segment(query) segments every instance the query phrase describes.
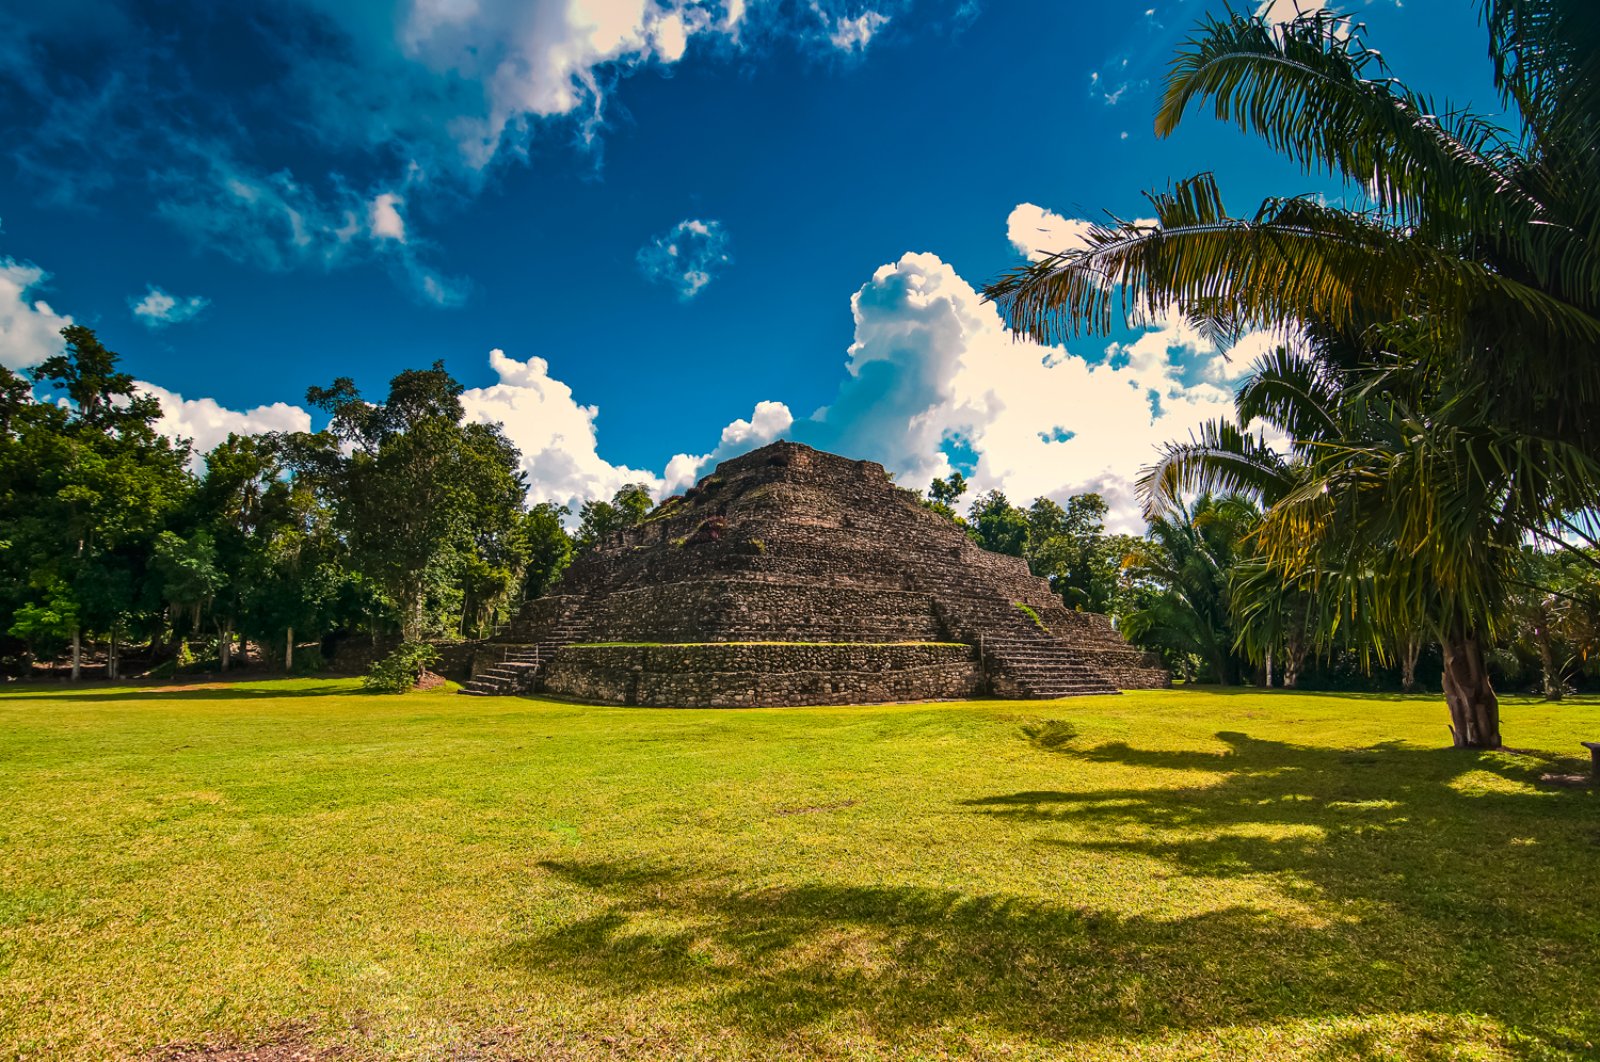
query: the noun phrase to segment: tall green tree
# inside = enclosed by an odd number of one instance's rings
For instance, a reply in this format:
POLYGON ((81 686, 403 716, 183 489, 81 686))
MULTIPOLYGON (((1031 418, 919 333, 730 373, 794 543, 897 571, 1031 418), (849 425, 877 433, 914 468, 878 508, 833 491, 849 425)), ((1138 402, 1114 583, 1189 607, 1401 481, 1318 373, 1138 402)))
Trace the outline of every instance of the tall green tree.
POLYGON ((573 558, 575 546, 572 536, 566 531, 564 521, 569 514, 567 507, 548 502, 532 505, 523 520, 523 535, 527 544, 528 558, 524 579, 523 598, 530 599, 542 596, 555 585, 573 558))
POLYGON ((1125 559, 1130 578, 1155 592, 1142 595, 1144 604, 1123 618, 1122 629, 1136 643, 1161 652, 1168 664, 1183 673, 1194 673, 1202 680, 1231 685, 1240 683, 1242 659, 1238 651, 1231 598, 1231 577, 1241 555, 1244 540, 1256 526, 1258 511, 1242 498, 1201 496, 1191 505, 1175 505, 1153 515, 1147 539, 1125 559))
POLYGON ((327 388, 310 388, 307 401, 332 414, 328 434, 350 449, 349 457, 331 463, 337 481, 338 519, 354 565, 393 600, 406 639, 415 640, 425 633, 429 601, 463 593, 463 581, 478 563, 493 567, 500 544, 518 531, 525 491, 517 450, 498 425, 467 422, 459 397, 463 387, 437 362, 428 370, 405 370, 391 380, 387 397, 377 404, 364 400, 351 380, 342 377, 327 388))
POLYGON ((1004 493, 996 489, 980 495, 972 502, 968 512, 968 535, 983 548, 993 552, 1023 557, 1028 543, 1029 525, 1026 513, 1012 504, 1004 493))
POLYGON ((103 345, 91 329, 76 325, 64 328, 65 352, 46 360, 32 372, 32 386, 59 393, 60 401, 34 401, 12 374, 0 380, 0 500, 0 538, 12 610, 43 609, 72 618, 73 674, 78 677, 84 639, 106 633, 115 642, 121 630, 140 613, 147 562, 155 539, 180 510, 194 484, 186 469, 188 444, 175 444, 154 429, 162 413, 157 400, 136 390, 132 376, 118 369, 118 356, 103 345))
POLYGON ((654 506, 647 488, 644 484, 632 483, 619 488, 610 500, 592 500, 584 502, 580 509, 580 523, 576 538, 578 549, 583 550, 595 548, 610 535, 637 526, 649 513, 654 506))
POLYGON ((944 478, 936 478, 931 481, 925 505, 934 511, 957 523, 964 523, 955 508, 962 496, 966 493, 969 485, 961 472, 956 471, 944 478))

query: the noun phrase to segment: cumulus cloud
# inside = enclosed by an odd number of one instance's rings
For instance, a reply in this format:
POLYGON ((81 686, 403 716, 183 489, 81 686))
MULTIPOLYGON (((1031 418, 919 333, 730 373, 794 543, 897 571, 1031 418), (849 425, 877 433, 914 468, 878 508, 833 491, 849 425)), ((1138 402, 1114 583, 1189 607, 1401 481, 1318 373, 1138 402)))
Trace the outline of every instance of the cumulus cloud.
POLYGON ((685 219, 664 233, 653 238, 638 251, 636 258, 639 268, 650 281, 673 288, 681 300, 688 301, 700 293, 732 260, 729 250, 729 239, 720 222, 685 219))
POLYGON ((210 300, 202 296, 177 297, 154 285, 149 285, 144 296, 128 299, 130 309, 135 318, 148 327, 154 329, 188 321, 196 317, 210 304, 210 300))
POLYGON ((681 453, 669 459, 663 478, 664 492, 679 492, 691 486, 720 461, 752 450, 784 436, 795 423, 790 407, 781 402, 765 400, 757 403, 749 419, 736 419, 723 429, 717 447, 707 453, 696 455, 681 453))
POLYGON ((185 399, 182 395, 146 381, 135 381, 136 390, 157 399, 164 413, 155 426, 158 431, 174 440, 189 439, 193 444, 192 466, 199 468, 203 463, 204 454, 225 440, 231 434, 247 435, 266 432, 309 431, 311 426, 310 414, 304 409, 288 403, 278 402, 241 411, 226 408, 212 398, 185 399))
POLYGON ((825 407, 789 423, 788 409, 771 402, 763 429, 760 405, 751 421, 735 421, 711 455, 674 457, 666 479, 673 490, 717 461, 781 435, 850 456, 880 461, 907 486, 921 487, 957 468, 950 455, 957 452, 975 492, 998 488, 1018 502, 1098 490, 1109 501, 1112 527, 1134 531, 1141 525, 1133 481, 1165 441, 1186 437, 1200 422, 1232 412, 1232 388, 1250 356, 1226 359, 1178 315, 1165 315, 1134 338, 1085 352, 1014 339, 997 312, 968 281, 935 255, 912 253, 880 268, 852 299, 855 332, 838 395, 825 407))
POLYGON ((1034 262, 1067 250, 1081 249, 1088 246, 1088 234, 1093 224, 1083 219, 1067 218, 1031 203, 1022 203, 1015 207, 1007 218, 1007 236, 1014 248, 1034 262))
POLYGON ((37 298, 37 290, 48 280, 48 274, 37 266, 8 258, 0 258, 0 363, 9 368, 18 369, 34 366, 65 349, 60 330, 73 323, 71 317, 58 314, 43 299, 37 298))
POLYGON ((466 390, 460 398, 470 418, 485 422, 499 422, 522 453, 522 469, 528 478, 530 501, 554 501, 575 508, 585 499, 608 497, 626 483, 641 482, 659 495, 663 481, 651 472, 608 463, 598 455, 596 430, 597 406, 579 404, 570 386, 551 376, 549 363, 539 356, 520 361, 495 348, 488 360, 498 379, 493 385, 466 390))

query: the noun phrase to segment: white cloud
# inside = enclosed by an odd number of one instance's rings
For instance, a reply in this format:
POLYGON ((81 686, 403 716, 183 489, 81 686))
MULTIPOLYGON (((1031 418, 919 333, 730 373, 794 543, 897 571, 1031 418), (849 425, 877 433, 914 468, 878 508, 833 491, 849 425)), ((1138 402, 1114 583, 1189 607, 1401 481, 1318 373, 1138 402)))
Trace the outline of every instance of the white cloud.
POLYGON ((0 54, 23 100, 29 133, 10 148, 33 177, 67 199, 131 181, 144 182, 159 215, 203 248, 274 271, 382 264, 424 301, 458 305, 461 288, 425 265, 424 203, 468 200, 493 180, 493 167, 528 163, 535 140, 594 143, 604 130, 616 84, 636 72, 679 65, 703 41, 705 53, 759 61, 774 43, 859 55, 911 0, 576 0, 303 0, 275 6, 271 19, 221 13, 218 27, 249 53, 276 57, 268 83, 241 82, 243 113, 221 105, 184 72, 204 60, 202 36, 174 35, 130 0, 106 0, 91 21, 64 17, 51 4, 36 4, 7 23, 0 54), (82 47, 87 33, 97 57, 81 78, 62 82, 46 65, 65 48, 82 47), (271 154, 282 143, 294 145, 293 155, 271 154), (174 112, 191 118, 179 124, 161 120, 174 112))
POLYGON ((1093 226, 1087 220, 1067 218, 1033 204, 1024 202, 1015 207, 1007 218, 1007 235, 1012 246, 1032 260, 1036 261, 1064 251, 1081 249, 1088 246, 1088 235, 1093 226))
POLYGON ((687 50, 688 28, 682 15, 677 12, 669 12, 658 20, 654 26, 652 36, 655 54, 665 63, 672 64, 681 60, 687 50))
POLYGON ((792 423, 769 413, 766 430, 756 430, 762 414, 729 426, 717 451, 699 458, 679 454, 668 467, 667 484, 675 489, 719 459, 756 447, 779 434, 851 457, 879 460, 907 486, 920 487, 954 469, 945 452, 957 448, 975 463, 969 478, 975 493, 997 487, 1022 504, 1042 495, 1060 499, 1091 489, 1107 497, 1113 528, 1134 531, 1142 526, 1133 486, 1141 468, 1153 460, 1161 443, 1186 437, 1201 421, 1231 413, 1234 365, 1248 364, 1248 356, 1213 367, 1220 355, 1178 315, 1165 315, 1135 339, 1109 345, 1094 364, 1077 351, 1016 340, 974 287, 934 254, 911 254, 880 268, 852 299, 856 336, 846 365, 847 377, 830 405, 792 423))
POLYGON ((135 381, 137 391, 157 398, 164 414, 154 427, 172 439, 191 439, 194 445, 191 466, 201 468, 205 453, 224 441, 231 434, 245 435, 267 432, 310 431, 310 414, 304 409, 288 403, 278 402, 243 411, 228 409, 211 398, 185 399, 182 395, 145 381, 135 381))
MULTIPOLYGON (((402 20, 397 40, 409 79, 424 75, 477 87, 478 91, 452 99, 454 113, 443 125, 455 142, 460 162, 481 171, 503 151, 524 152, 537 119, 578 115, 592 134, 602 119, 605 100, 604 75, 625 73, 652 63, 671 65, 681 60, 692 37, 729 32, 738 22, 718 3, 684 0, 673 3, 620 0, 417 0, 402 20)), ((372 32, 364 17, 345 18, 358 35, 372 32)), ((426 131, 402 119, 408 136, 427 137, 426 131)), ((427 87, 441 93, 446 86, 436 83, 427 87)), ((330 10, 337 12, 340 5, 327 0, 330 10)))
POLYGON ((406 229, 405 222, 398 209, 405 201, 398 195, 391 192, 377 195, 371 202, 369 220, 371 233, 375 238, 395 240, 402 243, 406 242, 406 229))
POLYGON ((730 241, 720 222, 686 219, 646 243, 636 254, 637 265, 648 279, 675 289, 681 300, 687 301, 695 297, 732 259, 728 249, 730 241))
POLYGON ((197 316, 210 304, 210 300, 202 296, 177 297, 154 285, 148 285, 146 293, 140 298, 129 297, 128 304, 135 318, 148 327, 154 329, 191 320, 197 316))
POLYGON ((48 273, 36 266, 7 258, 0 258, 0 364, 15 370, 36 365, 65 349, 59 331, 73 322, 71 317, 57 314, 44 300, 32 297, 48 278, 48 273))
POLYGON ((494 385, 466 390, 460 397, 470 419, 502 423, 509 438, 522 451, 522 469, 528 476, 530 501, 554 501, 576 509, 583 500, 608 497, 629 482, 642 482, 658 494, 663 481, 652 473, 608 463, 598 455, 596 431, 597 406, 579 404, 570 386, 550 376, 548 361, 537 356, 521 362, 498 349, 490 352, 489 361, 499 380, 494 385))
POLYGON ((736 419, 722 430, 718 446, 706 454, 694 455, 679 453, 669 460, 663 478, 663 489, 667 492, 679 492, 692 485, 720 461, 752 450, 782 437, 795 423, 790 407, 781 402, 765 400, 757 403, 749 420, 736 419))
MULTIPOLYGON (((833 47, 844 52, 864 52, 874 37, 889 21, 889 17, 879 12, 869 9, 853 17, 837 16, 831 17, 831 26, 828 32, 828 38, 833 47)), ((825 26, 830 21, 830 17, 813 2, 813 7, 824 20, 825 26)))
POLYGON ((1328 0, 1263 0, 1256 9, 1256 17, 1275 22, 1289 22, 1302 15, 1312 15, 1328 8, 1328 0))

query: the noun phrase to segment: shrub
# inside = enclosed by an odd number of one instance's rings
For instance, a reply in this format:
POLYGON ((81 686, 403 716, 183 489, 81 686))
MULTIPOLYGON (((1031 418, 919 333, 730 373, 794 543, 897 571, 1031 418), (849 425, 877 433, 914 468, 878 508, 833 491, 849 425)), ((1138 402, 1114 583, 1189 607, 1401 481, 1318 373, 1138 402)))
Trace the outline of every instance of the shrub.
POLYGON ((363 687, 370 692, 383 693, 405 693, 416 687, 426 669, 439 661, 439 654, 433 646, 418 642, 404 642, 381 660, 373 664, 363 679, 363 687))
POLYGON ((1034 609, 1030 606, 1021 602, 1013 602, 1014 606, 1024 614, 1042 631, 1048 633, 1048 629, 1034 609))
POLYGON ((728 522, 724 516, 712 516, 701 523, 694 533, 685 540, 687 545, 719 542, 728 529, 728 522))

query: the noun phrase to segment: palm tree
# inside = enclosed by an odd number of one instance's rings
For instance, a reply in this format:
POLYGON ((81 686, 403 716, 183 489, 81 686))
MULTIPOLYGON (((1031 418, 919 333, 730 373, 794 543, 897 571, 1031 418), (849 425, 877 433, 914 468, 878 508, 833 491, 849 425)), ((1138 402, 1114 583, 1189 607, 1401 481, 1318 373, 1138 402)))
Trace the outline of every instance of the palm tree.
POLYGON ((1261 542, 1280 564, 1292 567, 1357 556, 1371 562, 1372 581, 1344 580, 1335 599, 1348 614, 1357 593, 1372 592, 1377 625, 1393 630, 1427 616, 1444 644, 1446 692, 1460 745, 1498 745, 1498 710, 1484 661, 1484 643, 1504 601, 1505 550, 1524 536, 1589 539, 1579 514, 1600 503, 1600 61, 1600 10, 1588 0, 1484 0, 1483 9, 1497 86, 1522 129, 1514 136, 1473 115, 1439 106, 1390 77, 1358 25, 1320 12, 1281 26, 1241 15, 1207 20, 1176 58, 1157 120, 1158 133, 1169 134, 1192 106, 1209 101, 1218 117, 1256 134, 1308 170, 1342 178, 1358 191, 1349 205, 1307 197, 1268 200, 1251 217, 1230 216, 1214 178, 1202 174, 1152 196, 1155 223, 1112 220, 1091 230, 1087 244, 1011 272, 987 289, 1016 330, 1044 341, 1111 326, 1116 316, 1154 316, 1174 305, 1226 336, 1248 327, 1303 329, 1319 338, 1322 363, 1353 375, 1334 386, 1357 435, 1322 451, 1301 486, 1272 499, 1261 542))
POLYGON ((1204 676, 1227 686, 1240 682, 1240 662, 1236 652, 1228 583, 1242 542, 1260 516, 1250 503, 1236 497, 1214 498, 1204 494, 1189 505, 1176 504, 1151 519, 1149 536, 1123 560, 1124 570, 1136 581, 1153 585, 1159 592, 1123 620, 1123 631, 1137 643, 1166 650, 1169 657, 1200 659, 1204 676))
POLYGON ((1500 629, 1518 564, 1521 535, 1515 522, 1503 519, 1504 500, 1517 489, 1514 479, 1452 430, 1447 411, 1422 405, 1431 396, 1413 390, 1418 378, 1399 371, 1349 373, 1330 364, 1332 357, 1314 346, 1302 350, 1281 348, 1258 361, 1236 397, 1236 421, 1203 424, 1192 442, 1169 444, 1138 484, 1150 515, 1158 515, 1190 492, 1227 491, 1255 498, 1266 510, 1252 541, 1260 554, 1235 576, 1242 639, 1248 644, 1305 630, 1309 649, 1353 644, 1366 660, 1386 659, 1390 647, 1428 628, 1444 647, 1444 687, 1457 745, 1495 748, 1499 743, 1498 701, 1489 678, 1487 651, 1500 629), (1310 612, 1292 632, 1271 612, 1286 594, 1310 612), (1288 440, 1282 454, 1251 428, 1266 428, 1288 440))

